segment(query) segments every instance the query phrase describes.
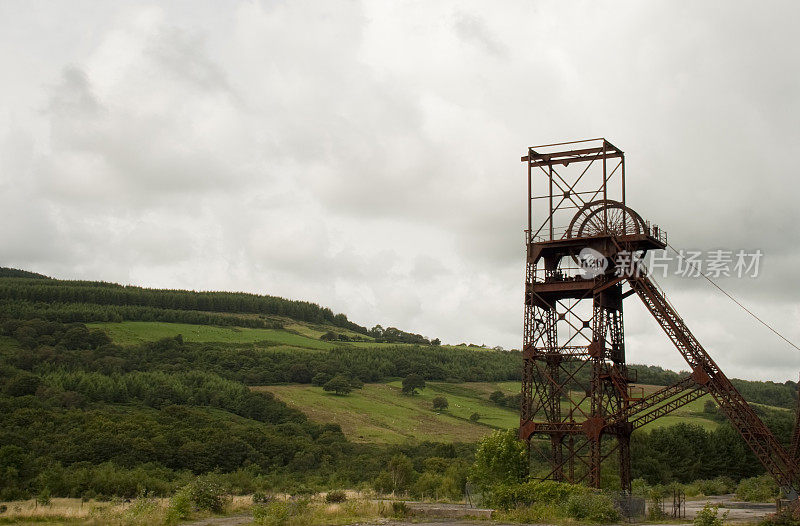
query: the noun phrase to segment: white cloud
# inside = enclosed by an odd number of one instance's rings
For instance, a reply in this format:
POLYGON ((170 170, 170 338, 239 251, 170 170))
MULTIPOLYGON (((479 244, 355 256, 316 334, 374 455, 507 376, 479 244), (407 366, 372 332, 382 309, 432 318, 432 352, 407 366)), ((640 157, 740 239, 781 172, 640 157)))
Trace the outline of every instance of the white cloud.
MULTIPOLYGON (((766 255, 759 280, 725 282, 745 303, 799 340, 797 190, 792 150, 798 139, 798 48, 794 44, 795 3, 777 3, 766 12, 756 4, 601 2, 516 2, 500 8, 479 2, 392 3, 322 2, 199 4, 195 2, 114 4, 88 1, 73 4, 5 2, 0 7, 0 57, 3 61, 0 140, 0 263, 70 278, 118 280, 152 286, 242 290, 313 300, 344 312, 358 323, 392 325, 457 343, 463 341, 518 348, 521 339, 525 181, 519 158, 529 144, 603 135, 628 152, 628 203, 667 229, 676 248, 761 248, 766 255)), ((711 353, 735 376, 788 379, 800 365, 793 351, 699 282, 667 281, 664 286, 711 353)), ((681 359, 633 298, 626 312, 630 360, 682 367, 681 359)))

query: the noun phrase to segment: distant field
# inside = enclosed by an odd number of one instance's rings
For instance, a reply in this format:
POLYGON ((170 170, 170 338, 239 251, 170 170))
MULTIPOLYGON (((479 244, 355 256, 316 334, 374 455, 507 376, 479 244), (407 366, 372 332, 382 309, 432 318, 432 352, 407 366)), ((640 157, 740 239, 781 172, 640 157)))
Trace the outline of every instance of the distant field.
MULTIPOLYGON (((716 429, 719 424, 705 416, 703 405, 710 395, 706 395, 661 418, 641 428, 646 430, 674 425, 680 422, 687 422, 699 425, 708 430, 716 429)), ((441 384, 440 390, 448 390, 455 393, 462 392, 471 392, 475 395, 485 399, 495 390, 503 391, 506 395, 519 393, 521 389, 521 382, 510 382, 485 383, 477 382, 473 383, 441 384)), ((652 385, 638 385, 643 388, 643 393, 647 395, 664 387, 652 385)), ((584 407, 588 412, 588 403, 584 403, 584 407)))
MULTIPOLYGON (((369 384, 347 396, 338 396, 325 392, 319 387, 304 385, 261 386, 252 389, 271 392, 289 405, 303 411, 314 421, 339 424, 349 439, 357 442, 396 443, 411 441, 440 440, 473 442, 494 429, 514 428, 518 426, 518 412, 514 409, 498 406, 487 400, 490 393, 498 389, 508 395, 519 393, 520 382, 470 382, 458 383, 428 382, 427 387, 414 397, 402 395, 400 380, 385 383, 369 384), (432 399, 436 396, 445 396, 450 404, 448 410, 440 413, 432 411, 432 399), (476 412, 482 416, 478 424, 468 421, 469 416, 476 412)), ((669 426, 682 422, 697 424, 708 430, 716 429, 718 423, 705 417, 702 406, 707 398, 703 397, 672 413, 649 424, 641 429, 652 429, 669 426)), ((661 386, 643 386, 646 394, 661 386)))
POLYGON ((314 339, 318 339, 327 332, 332 332, 345 335, 349 337, 353 337, 364 338, 371 341, 372 338, 363 334, 339 327, 316 324, 308 322, 301 322, 290 318, 280 317, 274 317, 272 318, 282 323, 285 329, 314 339))
POLYGON ((315 349, 329 349, 335 347, 334 344, 314 339, 285 330, 211 326, 176 323, 127 321, 116 323, 91 323, 86 326, 100 328, 106 331, 115 343, 124 344, 135 344, 147 341, 152 341, 181 334, 185 341, 194 342, 252 343, 265 341, 276 344, 315 349))
MULTIPOLYGON (((704 404, 710 395, 706 395, 692 402, 642 427, 641 429, 648 430, 671 426, 681 422, 694 424, 702 426, 705 430, 715 430, 719 425, 719 423, 708 418, 704 412, 704 404)), ((502 382, 505 392, 519 393, 522 385, 518 382, 502 382)), ((665 387, 663 386, 638 384, 631 384, 635 387, 641 387, 644 395, 648 395, 659 389, 665 387)), ((589 411, 589 404, 587 399, 581 406, 584 410, 589 411)))
MULTIPOLYGON (((246 343, 267 342, 283 345, 313 349, 325 350, 337 347, 358 347, 362 348, 389 347, 414 347, 416 344, 390 343, 375 343, 372 338, 343 328, 295 321, 289 318, 271 317, 283 324, 284 330, 202 325, 179 323, 132 321, 89 323, 85 325, 105 329, 114 342, 121 344, 134 344, 182 334, 186 341, 195 342, 246 343), (371 341, 358 342, 326 341, 318 339, 327 332, 332 332, 350 337, 366 338, 371 341)), ((483 351, 487 349, 478 347, 452 346, 442 345, 444 349, 483 351)))
POLYGON ((516 411, 496 406, 476 396, 453 395, 441 389, 442 383, 430 382, 420 394, 413 396, 402 395, 399 381, 386 383, 368 384, 346 396, 338 396, 325 392, 319 387, 304 385, 272 386, 255 387, 254 390, 271 392, 289 405, 303 411, 312 419, 319 422, 332 422, 340 425, 348 438, 357 442, 391 443, 430 441, 450 441, 473 442, 496 428, 509 428, 518 426, 518 415, 516 411), (431 399, 438 395, 446 396, 450 405, 447 411, 437 413, 432 410, 431 399), (468 418, 474 411, 481 415, 480 423, 469 422, 468 418))

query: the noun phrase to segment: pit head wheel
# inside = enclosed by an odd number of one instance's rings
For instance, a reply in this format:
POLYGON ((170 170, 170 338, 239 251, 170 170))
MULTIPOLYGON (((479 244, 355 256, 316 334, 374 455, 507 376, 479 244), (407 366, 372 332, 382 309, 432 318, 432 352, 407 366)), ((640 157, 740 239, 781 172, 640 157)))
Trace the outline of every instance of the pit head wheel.
POLYGON ((620 202, 611 200, 598 200, 587 203, 579 209, 573 218, 567 230, 566 237, 571 238, 593 237, 603 235, 619 236, 641 234, 646 232, 646 224, 639 214, 620 202))

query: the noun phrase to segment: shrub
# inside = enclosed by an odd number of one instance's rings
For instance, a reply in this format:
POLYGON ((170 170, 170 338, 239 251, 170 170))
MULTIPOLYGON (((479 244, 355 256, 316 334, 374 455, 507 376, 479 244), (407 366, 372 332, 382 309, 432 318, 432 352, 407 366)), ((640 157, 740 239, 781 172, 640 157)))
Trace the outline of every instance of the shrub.
POLYGON ((152 494, 142 493, 133 500, 131 504, 125 512, 126 516, 131 519, 140 519, 149 522, 159 510, 159 506, 158 501, 154 498, 152 494))
POLYGON ((779 494, 779 489, 773 479, 768 475, 761 475, 763 476, 749 478, 741 480, 736 488, 736 495, 738 499, 750 502, 769 502, 774 500, 779 494))
POLYGON ((411 491, 412 495, 416 498, 431 498, 436 499, 438 498, 443 481, 443 477, 434 473, 428 472, 424 472, 412 486, 411 491))
POLYGON ((447 409, 450 406, 446 398, 442 396, 435 396, 432 401, 433 409, 439 411, 447 409))
POLYGON ((631 494, 643 497, 648 497, 650 488, 645 480, 641 478, 637 478, 632 480, 632 489, 631 494))
POLYGON ((425 381, 423 377, 417 374, 412 373, 402 380, 402 392, 405 394, 415 395, 418 389, 425 389, 425 381))
POLYGON ((663 499, 659 494, 651 493, 647 509, 647 519, 651 521, 660 521, 666 518, 667 515, 663 508, 663 499))
POLYGON ((183 520, 188 519, 193 509, 191 493, 189 487, 185 486, 177 491, 170 499, 166 514, 166 522, 171 524, 183 520))
POLYGON ((274 501, 267 504, 261 504, 253 507, 253 517, 255 523, 268 526, 282 526, 288 522, 292 515, 291 507, 289 503, 278 501, 274 501))
POLYGON ((504 393, 502 391, 496 390, 490 394, 489 399, 494 403, 500 405, 504 403, 505 397, 504 393))
POLYGON ((353 388, 351 381, 342 375, 337 375, 323 385, 323 390, 329 392, 333 392, 338 395, 345 395, 351 392, 353 388))
POLYGON ((579 520, 587 520, 593 522, 606 523, 616 521, 620 518, 619 512, 614 505, 613 501, 606 495, 598 493, 586 493, 582 494, 576 492, 569 495, 564 505, 566 513, 569 517, 579 520))
POLYGON ((448 498, 452 500, 460 500, 463 496, 464 484, 465 480, 454 473, 452 474, 446 474, 442 479, 441 485, 438 490, 438 498, 448 498))
POLYGON ((583 495, 592 491, 584 486, 546 480, 544 481, 531 481, 519 484, 503 484, 496 486, 488 497, 488 504, 507 510, 522 506, 529 506, 533 504, 541 504, 556 505, 565 503, 572 495, 583 495))
POLYGON ((526 447, 522 441, 518 440, 514 429, 505 431, 496 431, 484 437, 479 443, 476 451, 475 460, 470 470, 470 481, 474 483, 480 488, 485 491, 499 484, 513 484, 522 482, 527 474, 528 468, 528 456, 526 447))
POLYGON ((341 490, 332 490, 327 493, 325 497, 325 501, 329 503, 338 503, 345 502, 347 499, 346 493, 341 490))
POLYGON ((476 412, 470 415, 469 420, 473 422, 478 422, 480 418, 480 414, 476 412))
POLYGON ((402 501, 396 501, 392 503, 392 512, 395 517, 406 517, 409 513, 409 509, 406 503, 402 501))
POLYGON ((721 476, 714 479, 697 481, 697 487, 702 494, 707 496, 729 494, 727 493, 732 493, 736 490, 737 484, 729 477, 721 476))
POLYGON ((569 518, 584 522, 603 523, 614 522, 620 520, 620 514, 611 497, 607 495, 583 486, 551 481, 534 481, 526 483, 504 485, 495 489, 490 504, 501 509, 501 518, 518 522, 551 523, 564 522, 560 519, 569 518))
POLYGON ((47 506, 51 504, 51 494, 49 489, 46 487, 36 496, 36 505, 47 506))
POLYGON ((726 511, 720 518, 718 515, 719 506, 713 506, 709 503, 707 503, 702 510, 698 512, 693 522, 694 526, 722 526, 729 513, 726 511))
POLYGON ((800 511, 794 506, 789 505, 774 514, 768 514, 761 524, 764 526, 796 526, 800 525, 800 511))
POLYGON ((196 480, 188 486, 188 490, 191 501, 198 510, 209 511, 216 513, 222 513, 230 500, 222 485, 208 477, 203 477, 196 480))
POLYGON ((380 493, 387 494, 393 492, 394 486, 392 478, 389 472, 384 470, 380 472, 374 481, 373 484, 374 489, 380 493))
POLYGON ((308 517, 303 517, 308 511, 309 499, 301 499, 294 502, 273 501, 267 504, 260 504, 253 507, 253 511, 254 523, 269 526, 281 526, 289 523, 291 519, 298 519, 291 522, 293 523, 297 522, 304 524, 308 524, 308 517))

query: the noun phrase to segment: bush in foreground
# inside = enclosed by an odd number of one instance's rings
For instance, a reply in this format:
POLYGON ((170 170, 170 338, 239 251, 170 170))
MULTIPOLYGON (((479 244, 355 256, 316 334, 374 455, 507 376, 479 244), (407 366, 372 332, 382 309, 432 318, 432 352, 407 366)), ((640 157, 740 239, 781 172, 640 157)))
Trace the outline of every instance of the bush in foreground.
POLYGON ((341 490, 332 490, 327 493, 325 497, 325 501, 329 503, 338 503, 345 502, 347 499, 346 493, 341 490))
POLYGON ((499 485, 520 483, 525 479, 528 469, 528 459, 526 447, 522 441, 518 440, 514 430, 496 431, 485 437, 479 442, 474 463, 470 471, 469 480, 486 492, 499 485))
POLYGON ((580 521, 598 523, 610 523, 620 520, 620 514, 611 497, 605 494, 583 486, 551 481, 533 481, 525 483, 504 485, 495 489, 488 504, 502 510, 499 515, 503 519, 521 522, 552 522, 561 519, 574 519, 580 521))
POLYGON ((694 526, 722 526, 729 513, 727 511, 720 517, 718 513, 719 511, 719 506, 713 506, 709 503, 707 503, 702 510, 698 512, 693 522, 694 526))
POLYGON ((736 488, 736 497, 741 500, 751 502, 772 502, 779 496, 779 488, 770 475, 761 475, 763 476, 742 479, 736 488))
POLYGON ((231 499, 220 483, 209 477, 199 477, 194 481, 181 488, 171 497, 167 510, 167 520, 171 523, 189 518, 193 511, 204 511, 216 513, 221 513, 225 511, 231 499))

